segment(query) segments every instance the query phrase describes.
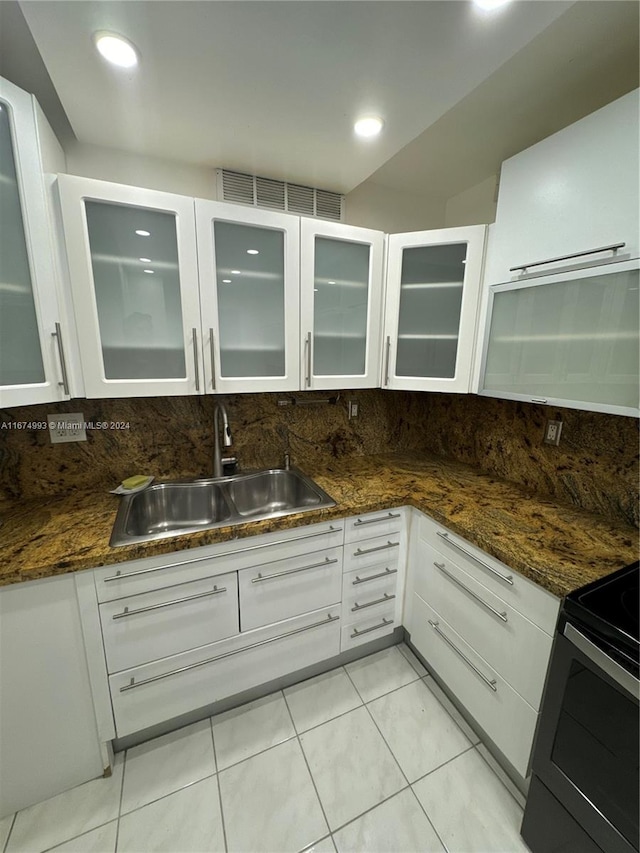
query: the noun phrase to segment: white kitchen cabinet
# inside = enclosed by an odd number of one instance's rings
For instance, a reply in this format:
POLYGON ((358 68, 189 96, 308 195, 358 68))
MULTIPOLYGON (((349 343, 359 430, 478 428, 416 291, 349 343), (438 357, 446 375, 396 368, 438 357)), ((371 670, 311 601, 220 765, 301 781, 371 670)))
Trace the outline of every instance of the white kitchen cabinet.
POLYGON ((71 390, 65 360, 65 348, 70 330, 61 312, 56 289, 56 273, 53 261, 53 247, 43 174, 34 98, 0 77, 0 406, 8 407, 69 399, 71 390))
POLYGON ((573 408, 637 416, 639 412, 639 362, 640 354, 639 289, 640 277, 638 260, 597 266, 581 270, 490 287, 479 393, 484 395, 573 408))
POLYGON ((301 218, 300 278, 302 361, 302 390, 378 387, 380 369, 384 236, 382 232, 309 218, 301 218))
POLYGON ((166 193, 61 174, 58 179, 61 208, 86 395, 90 397, 124 397, 195 394, 204 392, 203 364, 193 199, 166 193))
POLYGON ((205 387, 208 392, 227 393, 298 390, 300 386, 299 355, 299 218, 291 215, 196 199, 195 205, 197 226, 203 334, 205 341, 205 387))
POLYGON ((3 587, 0 591, 0 818, 17 810, 49 798, 69 788, 102 775, 103 765, 84 648, 73 575, 68 575, 3 587))
POLYGON ((593 262, 612 259, 612 251, 596 252, 591 251, 621 243, 626 244, 616 252, 617 259, 636 258, 640 253, 640 184, 638 150, 639 92, 635 90, 504 162, 502 166, 495 224, 491 226, 487 252, 485 283, 491 285, 507 282, 520 270, 511 268, 526 266, 529 271, 558 272, 591 257, 593 262), (565 256, 584 252, 592 252, 584 257, 573 258, 565 256))
POLYGON ((382 388, 463 393, 469 391, 484 248, 486 225, 393 235, 388 236, 387 278, 382 383, 382 388))

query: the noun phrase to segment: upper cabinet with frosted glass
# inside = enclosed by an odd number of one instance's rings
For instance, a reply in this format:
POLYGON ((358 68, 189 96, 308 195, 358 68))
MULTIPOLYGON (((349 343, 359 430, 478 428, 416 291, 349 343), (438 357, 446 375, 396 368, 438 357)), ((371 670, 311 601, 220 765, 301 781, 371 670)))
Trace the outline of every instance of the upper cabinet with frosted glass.
POLYGON ((31 96, 0 77, 0 406, 7 407, 68 399, 70 394, 64 346, 68 329, 59 312, 50 228, 40 156, 34 100, 31 96))
POLYGON ((302 218, 301 223, 301 295, 302 389, 368 388, 379 386, 384 236, 382 232, 312 219, 302 218))
POLYGON ((299 218, 291 215, 196 199, 196 206, 202 323, 205 352, 205 389, 211 393, 297 390, 300 386, 299 353, 299 218))
POLYGON ((171 194, 65 175, 59 177, 60 199, 84 378, 87 397, 127 397, 203 393, 204 383, 193 200, 171 194))
POLYGON ((486 226, 471 226, 405 234, 391 234, 388 239, 387 288, 382 371, 382 388, 464 393, 469 391, 486 226))

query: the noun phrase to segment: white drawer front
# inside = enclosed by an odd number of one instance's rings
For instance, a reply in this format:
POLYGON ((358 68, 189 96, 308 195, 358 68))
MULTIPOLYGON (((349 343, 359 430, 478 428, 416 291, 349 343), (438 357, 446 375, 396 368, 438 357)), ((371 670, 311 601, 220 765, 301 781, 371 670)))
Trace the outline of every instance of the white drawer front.
POLYGON ((328 551, 315 552, 242 570, 239 574, 239 583, 241 618, 241 628, 243 632, 324 607, 340 600, 342 581, 342 547, 328 551))
POLYGON ((537 712, 515 692, 503 678, 496 672, 430 607, 414 593, 411 641, 430 666, 489 736, 522 776, 526 778, 537 717, 537 712))
POLYGON ((427 545, 423 545, 424 569, 416 579, 415 591, 425 600, 535 709, 539 709, 553 639, 510 605, 498 597, 452 562, 427 545))
POLYGON ((505 601, 509 603, 550 635, 554 634, 560 603, 559 599, 460 537, 448 531, 442 526, 422 516, 419 525, 419 537, 437 550, 505 601))
POLYGON ((370 614, 361 614, 358 619, 347 625, 343 625, 341 631, 341 652, 349 649, 371 641, 392 632, 400 624, 395 617, 394 601, 383 609, 370 614))
POLYGON ((404 516, 402 510, 396 509, 395 510, 381 511, 345 519, 345 543, 357 542, 374 537, 391 534, 402 530, 404 526, 404 516))
POLYGON ((351 572, 343 576, 342 597, 342 618, 345 625, 357 621, 361 618, 373 617, 383 610, 388 610, 390 604, 398 611, 399 603, 397 597, 397 584, 398 572, 391 573, 386 570, 386 566, 382 565, 365 571, 361 573, 351 572))
POLYGON ((338 654, 340 646, 339 603, 331 608, 320 610, 246 634, 113 675, 109 679, 117 733, 119 737, 135 732, 295 671, 338 654))
POLYGON ((368 539, 365 541, 345 544, 344 553, 344 572, 364 569, 368 567, 383 563, 390 568, 397 568, 401 549, 404 539, 399 531, 388 535, 368 539))
POLYGON ((339 520, 331 523, 325 523, 236 540, 231 540, 216 546, 209 546, 97 569, 94 573, 98 600, 102 602, 215 575, 318 550, 339 547, 344 541, 344 523, 339 520))
POLYGON ((149 593, 102 604, 99 609, 108 671, 114 672, 201 646, 239 633, 237 573, 229 573, 204 580, 165 588, 149 593))

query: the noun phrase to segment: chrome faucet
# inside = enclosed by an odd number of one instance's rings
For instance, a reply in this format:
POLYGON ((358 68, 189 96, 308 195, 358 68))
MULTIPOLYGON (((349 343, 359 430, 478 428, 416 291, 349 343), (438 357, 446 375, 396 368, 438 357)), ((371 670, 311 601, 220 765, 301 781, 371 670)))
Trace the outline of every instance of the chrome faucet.
POLYGON ((227 412, 223 402, 217 402, 214 413, 214 443, 213 466, 213 477, 223 477, 223 467, 220 438, 219 416, 222 415, 223 421, 223 442, 225 447, 229 447, 232 443, 232 437, 229 425, 227 412))

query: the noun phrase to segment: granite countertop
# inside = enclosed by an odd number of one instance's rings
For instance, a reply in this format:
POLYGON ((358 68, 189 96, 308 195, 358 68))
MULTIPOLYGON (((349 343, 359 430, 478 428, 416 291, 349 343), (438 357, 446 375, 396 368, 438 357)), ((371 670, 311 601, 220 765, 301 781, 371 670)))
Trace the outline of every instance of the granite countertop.
POLYGON ((215 529, 131 546, 112 548, 108 544, 119 500, 107 492, 108 486, 61 496, 18 501, 3 508, 0 530, 0 586, 182 550, 272 531, 404 505, 413 506, 559 597, 638 559, 638 531, 633 527, 609 522, 601 517, 536 497, 515 484, 492 477, 469 466, 436 456, 396 454, 346 458, 316 469, 303 469, 336 500, 336 507, 271 520, 215 529))

